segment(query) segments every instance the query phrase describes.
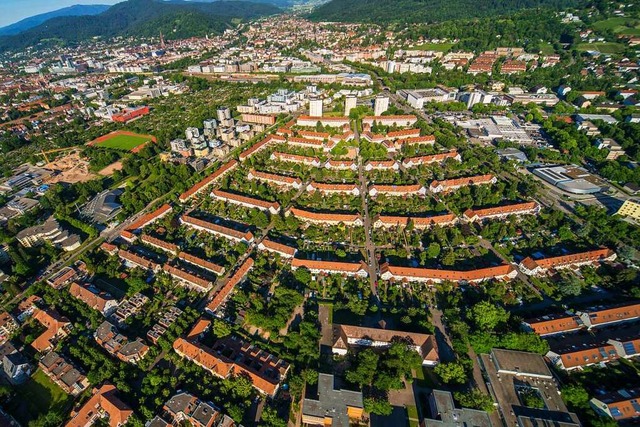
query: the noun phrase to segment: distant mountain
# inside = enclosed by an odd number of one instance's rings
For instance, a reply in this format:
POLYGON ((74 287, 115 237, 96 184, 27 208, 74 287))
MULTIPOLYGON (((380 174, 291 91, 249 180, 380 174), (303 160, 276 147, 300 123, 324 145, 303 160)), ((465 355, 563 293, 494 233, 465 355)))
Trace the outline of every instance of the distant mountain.
POLYGON ((393 1, 385 0, 333 0, 317 8, 310 14, 310 19, 317 21, 337 21, 383 23, 400 22, 435 22, 454 19, 483 17, 503 14, 522 9, 541 7, 565 8, 577 3, 580 0, 397 0, 393 1))
POLYGON ((75 43, 97 36, 107 38, 118 36, 154 36, 162 32, 168 40, 222 32, 238 20, 245 20, 281 12, 279 8, 269 4, 255 3, 244 1, 218 1, 210 3, 177 1, 166 2, 161 0, 129 0, 115 5, 98 15, 90 16, 60 17, 51 19, 40 25, 23 32, 18 35, 0 37, 0 51, 21 49, 42 43, 75 43))
POLYGON ((45 13, 29 17, 10 25, 0 28, 0 36, 9 35, 14 35, 39 25, 52 18, 67 16, 77 16, 96 15, 105 11, 111 7, 110 5, 75 5, 45 13))

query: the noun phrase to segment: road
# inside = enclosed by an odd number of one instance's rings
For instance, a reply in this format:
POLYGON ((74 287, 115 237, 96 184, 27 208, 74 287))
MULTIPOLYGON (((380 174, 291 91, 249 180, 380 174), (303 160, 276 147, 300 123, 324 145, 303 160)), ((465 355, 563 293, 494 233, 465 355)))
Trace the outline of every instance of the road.
MULTIPOLYGON (((368 209, 367 197, 368 193, 368 184, 365 173, 362 158, 358 155, 358 169, 360 188, 360 194, 362 202, 364 228, 365 234, 365 251, 367 258, 367 262, 371 291, 377 302, 378 302, 377 293, 378 270, 375 245, 372 239, 372 232, 373 228, 371 218, 368 209)), ((359 144, 360 140, 360 135, 357 126, 353 126, 357 143, 359 144)))

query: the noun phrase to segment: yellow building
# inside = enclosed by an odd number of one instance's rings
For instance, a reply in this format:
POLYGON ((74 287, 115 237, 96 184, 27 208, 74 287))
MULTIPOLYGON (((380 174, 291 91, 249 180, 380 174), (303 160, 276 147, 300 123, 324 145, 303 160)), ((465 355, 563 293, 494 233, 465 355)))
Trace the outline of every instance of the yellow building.
POLYGON ((625 201, 617 213, 618 215, 627 216, 632 218, 636 220, 640 220, 640 199, 630 199, 625 201))

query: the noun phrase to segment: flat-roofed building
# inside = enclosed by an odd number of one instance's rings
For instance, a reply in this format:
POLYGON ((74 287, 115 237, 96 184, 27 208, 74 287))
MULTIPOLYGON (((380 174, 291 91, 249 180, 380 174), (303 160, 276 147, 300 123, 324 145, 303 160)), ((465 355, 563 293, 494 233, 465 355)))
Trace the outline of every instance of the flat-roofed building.
MULTIPOLYGON (((305 425, 313 425, 343 427, 359 424, 364 412, 364 405, 362 393, 341 388, 337 388, 335 384, 335 376, 328 374, 320 373, 318 378, 317 389, 317 395, 305 397, 302 403, 302 423, 305 425)), ((308 392, 312 387, 310 386, 306 388, 308 392)))
POLYGON ((479 410, 467 408, 456 408, 454 402, 451 392, 440 390, 433 390, 429 397, 429 407, 431 417, 424 419, 424 427, 457 427, 462 426, 485 427, 499 427, 493 425, 490 417, 487 412, 479 410))

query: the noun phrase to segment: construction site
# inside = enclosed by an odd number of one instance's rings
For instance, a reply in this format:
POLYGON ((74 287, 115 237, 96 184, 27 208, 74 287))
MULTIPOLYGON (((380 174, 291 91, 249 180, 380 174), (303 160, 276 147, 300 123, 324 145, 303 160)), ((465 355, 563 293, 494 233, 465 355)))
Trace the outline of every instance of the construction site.
POLYGON ((72 184, 80 182, 85 182, 99 177, 89 171, 89 160, 81 157, 80 149, 74 148, 63 149, 44 151, 40 153, 43 157, 44 163, 42 167, 53 172, 53 175, 47 179, 45 183, 49 184, 62 183, 72 184))

